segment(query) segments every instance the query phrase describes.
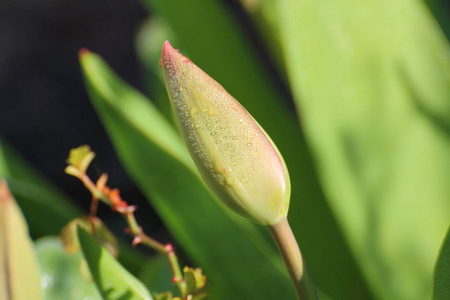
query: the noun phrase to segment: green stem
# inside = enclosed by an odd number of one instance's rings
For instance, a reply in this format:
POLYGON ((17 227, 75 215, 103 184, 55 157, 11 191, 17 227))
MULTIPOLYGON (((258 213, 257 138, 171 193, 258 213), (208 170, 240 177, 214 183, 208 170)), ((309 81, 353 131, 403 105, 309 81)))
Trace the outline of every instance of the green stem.
MULTIPOLYGON (((116 211, 123 215, 128 224, 130 234, 134 236, 133 244, 137 244, 141 243, 165 255, 170 265, 173 275, 173 280, 178 287, 183 298, 186 296, 186 286, 177 257, 173 249, 172 245, 169 244, 165 245, 155 240, 144 233, 142 229, 138 224, 135 218, 134 213, 135 208, 128 205, 124 211, 116 210, 116 211)), ((110 199, 102 191, 98 189, 96 185, 84 172, 80 172, 79 178, 89 190, 95 199, 99 199, 106 204, 110 206, 113 206, 110 199)), ((92 212, 92 206, 91 208, 91 214, 92 212)))
POLYGON ((280 253, 284 261, 292 281, 298 297, 298 299, 305 300, 317 300, 319 299, 313 283, 306 269, 305 263, 302 256, 298 245, 286 217, 281 220, 281 221, 274 225, 269 226, 269 229, 276 243, 280 253))

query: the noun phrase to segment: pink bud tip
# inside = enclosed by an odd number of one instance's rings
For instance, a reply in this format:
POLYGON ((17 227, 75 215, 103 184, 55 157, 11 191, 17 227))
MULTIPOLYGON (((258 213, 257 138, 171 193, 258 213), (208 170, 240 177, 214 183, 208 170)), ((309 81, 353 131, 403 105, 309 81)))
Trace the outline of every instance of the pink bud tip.
POLYGON ((86 48, 82 48, 78 51, 80 52, 78 53, 80 58, 81 58, 86 55, 90 53, 90 51, 86 48))
POLYGON ((166 244, 165 247, 167 251, 172 251, 173 250, 173 246, 170 244, 166 244))
POLYGON ((175 277, 173 277, 172 280, 173 283, 177 283, 179 280, 175 277))

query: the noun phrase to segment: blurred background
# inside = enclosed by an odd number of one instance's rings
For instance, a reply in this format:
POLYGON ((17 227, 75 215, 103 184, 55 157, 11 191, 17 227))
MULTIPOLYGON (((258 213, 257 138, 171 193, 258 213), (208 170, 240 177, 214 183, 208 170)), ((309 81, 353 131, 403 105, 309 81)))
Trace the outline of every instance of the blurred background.
MULTIPOLYGON (((143 82, 135 48, 135 38, 140 25, 151 15, 140 2, 136 1, 10 1, 0 1, 0 134, 37 169, 84 208, 88 208, 90 198, 87 192, 77 180, 64 174, 64 170, 69 150, 82 144, 89 144, 98 155, 93 166, 98 168, 96 173, 107 172, 110 176, 111 184, 120 188, 124 196, 131 202, 143 203, 143 197, 126 176, 115 155, 110 142, 89 100, 85 89, 78 59, 78 51, 82 46, 101 54, 122 77, 136 87, 142 90, 143 82)), ((155 220, 156 227, 159 223, 153 213, 151 218, 145 220, 155 220)), ((141 205, 143 209, 148 209, 149 205, 141 205)), ((100 209, 100 213, 105 213, 105 209, 100 209)))
MULTIPOLYGON (((106 133, 87 96, 78 60, 78 50, 83 47, 101 55, 114 70, 127 82, 144 93, 152 96, 152 76, 145 67, 149 64, 142 53, 142 49, 159 51, 161 44, 141 46, 145 41, 138 39, 147 31, 147 26, 156 16, 143 1, 131 0, 81 0, 73 1, 47 0, 43 1, 25 0, 0 0, 0 137, 6 141, 34 167, 85 210, 89 209, 90 195, 76 179, 63 173, 69 149, 88 143, 97 155, 90 170, 95 178, 103 172, 109 173, 110 186, 120 188, 123 198, 129 202, 139 204, 137 219, 151 235, 164 242, 172 241, 158 217, 122 168, 106 133)), ((235 19, 244 36, 254 49, 262 66, 270 71, 271 78, 288 102, 291 98, 284 73, 277 71, 265 47, 261 47, 264 38, 258 34, 261 30, 251 17, 259 0, 223 1, 224 6, 235 19)), ((450 37, 450 2, 446 0, 429 0, 426 4, 439 23, 446 35, 450 37)), ((115 220, 120 218, 103 206, 99 211, 100 217, 107 220, 115 220)), ((288 106, 294 109, 293 103, 289 102, 288 106)), ((121 223, 116 229, 123 228, 121 223)))

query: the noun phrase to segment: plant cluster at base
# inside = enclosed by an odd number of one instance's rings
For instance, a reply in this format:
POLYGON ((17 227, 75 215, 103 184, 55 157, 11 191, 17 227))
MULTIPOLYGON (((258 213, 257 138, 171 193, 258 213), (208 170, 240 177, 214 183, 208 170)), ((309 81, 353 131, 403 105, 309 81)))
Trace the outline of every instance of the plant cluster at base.
POLYGON ((77 218, 70 222, 62 231, 61 237, 67 251, 71 253, 79 249, 79 244, 76 232, 79 226, 95 237, 96 239, 112 256, 117 257, 118 253, 118 248, 116 239, 103 223, 102 221, 95 216, 97 211, 98 201, 102 201, 124 217, 128 225, 125 231, 134 237, 132 245, 143 244, 165 255, 170 265, 173 275, 172 281, 176 284, 182 297, 173 297, 171 292, 160 293, 157 297, 158 300, 182 299, 185 300, 199 300, 207 297, 206 292, 202 291, 206 283, 206 276, 203 276, 201 268, 196 268, 184 267, 182 273, 177 257, 171 244, 163 244, 146 235, 135 219, 134 213, 137 207, 130 205, 121 198, 119 189, 110 189, 106 184, 108 179, 107 174, 103 173, 95 183, 85 173, 96 154, 86 144, 70 151, 69 157, 67 161, 69 165, 65 168, 65 172, 78 178, 92 194, 92 201, 89 218, 77 218))

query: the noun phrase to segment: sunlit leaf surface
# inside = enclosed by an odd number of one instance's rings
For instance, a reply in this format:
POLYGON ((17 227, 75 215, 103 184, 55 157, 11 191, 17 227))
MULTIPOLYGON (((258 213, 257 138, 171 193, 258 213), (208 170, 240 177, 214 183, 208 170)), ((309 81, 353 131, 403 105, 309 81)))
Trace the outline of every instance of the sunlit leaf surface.
POLYGON ((283 43, 291 85, 305 129, 316 158, 316 163, 331 206, 371 287, 380 299, 425 299, 431 295, 431 275, 435 257, 450 218, 450 80, 449 64, 450 60, 448 43, 421 1, 341 1, 337 2, 305 0, 301 1, 283 0, 279 4, 283 43))
POLYGON ((40 276, 33 243, 29 235, 27 225, 22 213, 10 192, 7 184, 5 180, 0 178, 0 299, 9 300, 26 300, 33 299, 38 300, 42 299, 40 283, 40 276))

